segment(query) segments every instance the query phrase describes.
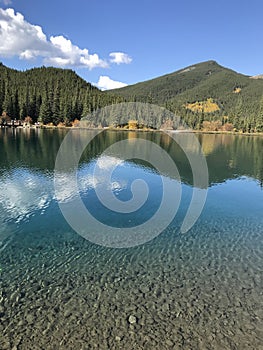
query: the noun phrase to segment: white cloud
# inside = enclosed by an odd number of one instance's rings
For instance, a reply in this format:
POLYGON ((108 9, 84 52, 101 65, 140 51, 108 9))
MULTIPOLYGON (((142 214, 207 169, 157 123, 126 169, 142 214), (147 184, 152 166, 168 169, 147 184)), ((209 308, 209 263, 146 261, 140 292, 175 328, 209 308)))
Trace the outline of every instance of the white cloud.
MULTIPOLYGON (((74 67, 79 68, 84 67, 91 69, 98 67, 105 68, 109 66, 109 61, 100 58, 97 53, 91 54, 87 48, 82 49, 75 45, 68 39, 61 35, 48 38, 47 37, 40 26, 31 24, 25 20, 23 15, 10 8, 5 10, 0 8, 0 55, 4 57, 11 57, 18 56, 22 59, 30 60, 39 57, 43 59, 44 63, 62 67, 74 67)), ((119 52, 110 54, 111 59, 110 62, 119 64, 122 63, 128 63, 130 59, 127 54, 119 52)))
POLYGON ((127 181, 123 180, 113 180, 111 176, 109 176, 118 166, 122 166, 124 161, 119 158, 111 156, 100 156, 97 161, 92 164, 86 164, 85 166, 81 167, 78 173, 78 183, 76 184, 76 173, 65 173, 61 172, 56 174, 56 189, 55 198, 58 202, 63 203, 69 202, 75 199, 78 194, 86 195, 89 190, 97 190, 98 188, 116 193, 121 191, 127 187, 127 181))
POLYGON ((0 0, 0 3, 3 3, 5 5, 11 5, 12 4, 12 0, 0 0))
POLYGON ((110 62, 115 63, 119 65, 120 64, 128 64, 132 62, 132 58, 127 55, 126 53, 118 52, 113 52, 108 55, 111 57, 110 62))
POLYGON ((102 156, 98 158, 96 165, 99 168, 106 171, 106 170, 108 171, 112 170, 118 166, 122 164, 123 164, 123 160, 119 158, 110 156, 102 156))
POLYGON ((110 77, 106 76, 100 76, 99 79, 98 83, 94 84, 95 85, 102 90, 107 90, 124 87, 128 85, 128 84, 121 82, 112 80, 110 77))
POLYGON ((25 170, 21 172, 14 171, 16 172, 11 173, 9 177, 5 179, 1 179, 0 207, 2 213, 6 213, 6 215, 17 223, 34 214, 35 211, 40 210, 44 212, 51 200, 49 193, 52 185, 45 176, 39 176, 25 170))
POLYGON ((50 45, 47 40, 45 35, 42 30, 41 27, 32 25, 25 21, 23 15, 19 13, 15 14, 14 9, 5 9, 7 10, 0 9, 0 55, 7 57, 11 57, 17 55, 23 58, 35 57, 41 53, 46 56, 50 50, 50 45))
POLYGON ((81 49, 77 46, 72 44, 70 40, 62 36, 51 36, 50 41, 53 47, 54 53, 53 57, 46 58, 45 61, 47 63, 60 66, 70 66, 87 67, 90 69, 97 67, 101 67, 105 68, 109 65, 107 62, 99 58, 98 54, 89 54, 88 49, 81 49))
POLYGON ((114 156, 102 155, 96 160, 95 167, 90 175, 91 169, 83 167, 79 174, 79 187, 83 193, 88 189, 96 189, 100 188, 104 190, 112 191, 116 193, 127 188, 127 181, 123 179, 114 179, 114 176, 112 176, 113 171, 118 167, 123 166, 124 160, 114 156))
POLYGON ((72 201, 78 194, 78 189, 76 189, 75 180, 75 173, 57 173, 56 176, 56 186, 55 184, 56 190, 55 196, 54 198, 60 203, 72 201))

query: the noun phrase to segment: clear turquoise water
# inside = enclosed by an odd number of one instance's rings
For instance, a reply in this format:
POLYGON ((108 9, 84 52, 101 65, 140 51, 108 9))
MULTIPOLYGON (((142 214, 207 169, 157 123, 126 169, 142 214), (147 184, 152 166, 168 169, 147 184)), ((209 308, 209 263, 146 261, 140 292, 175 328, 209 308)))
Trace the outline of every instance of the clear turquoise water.
MULTIPOLYGON (((114 249, 93 244, 73 231, 61 213, 54 192, 53 176, 56 154, 65 134, 64 130, 21 130, 1 129, 0 134, 0 173, 1 181, 0 200, 1 240, 0 251, 0 349, 7 349, 76 349, 262 349, 262 303, 263 193, 262 186, 263 176, 262 137, 226 135, 197 135, 207 159, 209 174, 209 186, 207 200, 200 218, 190 231, 184 234, 179 231, 192 195, 192 173, 186 158, 179 148, 167 135, 156 133, 105 132, 99 135, 85 151, 79 165, 78 180, 81 196, 85 204, 97 219, 111 226, 126 227, 140 224, 151 217, 160 204, 162 193, 160 176, 150 164, 137 160, 130 160, 120 164, 117 158, 99 158, 104 149, 116 141, 130 137, 144 138, 155 142, 168 152, 177 164, 182 182, 182 200, 177 214, 167 229, 154 239, 142 245, 124 249, 114 249), (149 196, 142 209, 132 214, 117 214, 102 206, 96 196, 92 172, 98 159, 104 164, 114 162, 118 165, 113 175, 113 190, 117 198, 125 201, 131 198, 131 182, 138 177, 148 182, 149 196), (136 323, 129 324, 129 315, 136 316, 136 323)), ((70 199, 75 193, 66 192, 63 198, 70 199)))

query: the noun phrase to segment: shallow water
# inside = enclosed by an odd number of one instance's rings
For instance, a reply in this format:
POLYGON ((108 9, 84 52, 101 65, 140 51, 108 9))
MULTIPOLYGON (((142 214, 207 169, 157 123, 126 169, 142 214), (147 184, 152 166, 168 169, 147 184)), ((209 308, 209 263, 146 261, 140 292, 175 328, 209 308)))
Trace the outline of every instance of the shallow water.
MULTIPOLYGON (((87 207, 96 218, 108 225, 123 228, 138 225, 149 219, 160 204, 162 195, 160 175, 149 163, 137 159, 121 162, 121 158, 112 155, 106 156, 101 154, 111 143, 128 138, 141 138, 156 142, 172 157, 178 167, 182 186, 182 197, 179 209, 174 219, 162 233, 147 243, 129 248, 116 249, 94 244, 76 233, 65 220, 57 202, 70 201, 75 195, 74 191, 62 191, 59 198, 55 196, 53 178, 56 155, 65 134, 63 130, 9 130, 0 130, 0 171, 1 183, 0 200, 1 240, 0 251, 0 349, 212 349, 263 349, 262 299, 263 197, 262 184, 263 178, 262 137, 252 137, 228 135, 197 135, 207 159, 209 174, 209 186, 206 204, 198 222, 185 234, 181 234, 180 229, 193 192, 193 179, 189 164, 183 152, 169 136, 159 133, 105 132, 97 136, 84 152, 78 169, 78 181, 81 197, 87 207), (149 187, 149 197, 140 210, 132 214, 117 214, 103 207, 96 196, 96 189, 105 179, 92 176, 96 163, 103 169, 113 165, 117 167, 113 174, 111 187, 116 197, 124 201, 131 199, 131 182, 137 178, 145 180, 149 187), (129 316, 135 316, 135 323, 129 322, 129 316)), ((166 177, 172 184, 179 181, 167 172, 166 177)), ((76 140, 84 136, 87 131, 76 131, 76 140)), ((69 156, 74 153, 74 149, 68 149, 69 156)), ((195 152, 190 145, 188 151, 195 152)))

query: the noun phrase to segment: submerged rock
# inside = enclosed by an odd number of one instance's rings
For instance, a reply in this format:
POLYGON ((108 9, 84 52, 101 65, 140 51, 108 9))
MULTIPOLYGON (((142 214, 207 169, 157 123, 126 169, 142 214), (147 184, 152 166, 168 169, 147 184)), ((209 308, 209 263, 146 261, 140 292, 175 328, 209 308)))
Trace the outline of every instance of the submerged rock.
POLYGON ((136 324, 137 323, 137 319, 134 315, 130 315, 128 319, 128 322, 131 324, 136 324))

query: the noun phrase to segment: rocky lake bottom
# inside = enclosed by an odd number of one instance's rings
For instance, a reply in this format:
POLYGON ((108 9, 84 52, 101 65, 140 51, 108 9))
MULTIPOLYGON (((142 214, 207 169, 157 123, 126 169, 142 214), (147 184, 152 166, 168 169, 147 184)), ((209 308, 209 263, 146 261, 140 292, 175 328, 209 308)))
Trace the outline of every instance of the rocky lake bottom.
POLYGON ((90 243, 74 233, 55 232, 21 235, 13 238, 1 253, 0 308, 0 345, 0 349, 33 349, 168 349, 253 349, 258 350, 263 348, 262 299, 262 252, 261 233, 262 226, 246 220, 236 222, 226 218, 223 222, 219 221, 208 224, 204 221, 183 236, 176 227, 171 227, 150 243, 130 249, 112 249, 98 246, 90 243), (240 226, 245 234, 239 235, 240 226))

